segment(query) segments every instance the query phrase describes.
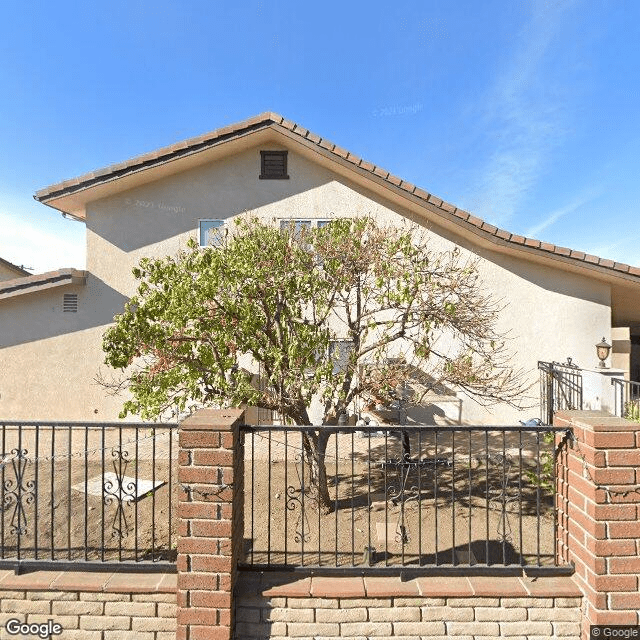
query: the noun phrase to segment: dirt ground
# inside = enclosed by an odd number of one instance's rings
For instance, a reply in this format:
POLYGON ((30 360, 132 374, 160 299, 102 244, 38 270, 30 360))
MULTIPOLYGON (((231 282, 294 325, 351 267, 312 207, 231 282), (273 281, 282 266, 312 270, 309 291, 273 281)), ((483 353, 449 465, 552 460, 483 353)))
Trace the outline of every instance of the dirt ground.
MULTIPOLYGON (((330 436, 326 459, 331 510, 328 514, 318 509, 310 466, 303 460, 299 433, 247 433, 245 443, 245 562, 250 564, 320 566, 468 564, 553 564, 554 513, 550 495, 532 483, 528 473, 535 470, 550 448, 531 434, 442 432, 428 431, 410 438, 411 460, 418 463, 403 468, 391 463, 403 457, 399 435, 363 437, 358 433, 330 436)), ((5 433, 4 452, 26 450, 26 465, 13 452, 0 468, 0 558, 83 560, 175 560, 176 505, 181 489, 177 481, 177 436, 131 429, 120 437, 115 431, 104 436, 101 431, 70 433, 61 429, 55 433, 24 430, 20 442, 5 433), (108 472, 134 479, 161 482, 160 486, 133 499, 118 500, 103 482, 98 496, 85 493, 85 483, 108 472)), ((133 493, 133 486, 125 482, 124 494, 133 493)))
POLYGON ((116 429, 103 434, 101 430, 67 429, 45 430, 24 429, 21 434, 5 429, 3 441, 6 462, 0 466, 1 505, 0 514, 0 559, 97 560, 175 560, 175 524, 177 497, 177 433, 172 433, 169 447, 169 432, 164 430, 154 434, 148 429, 125 428, 121 437, 116 429), (137 488, 143 479, 157 488, 139 494, 137 488), (93 480, 97 490, 97 496, 86 492, 84 487, 93 480), (18 450, 25 452, 19 457, 18 450))
POLYGON ((461 432, 454 435, 439 433, 437 444, 429 435, 411 439, 411 460, 423 462, 403 467, 383 462, 401 458, 400 437, 331 436, 326 459, 332 512, 324 514, 318 508, 308 462, 303 464, 298 437, 288 436, 285 448, 283 434, 273 434, 270 446, 266 434, 247 437, 247 459, 254 458, 254 473, 248 463, 245 474, 245 516, 246 562, 252 564, 293 564, 307 566, 493 564, 553 565, 554 514, 550 495, 531 482, 528 472, 537 471, 537 459, 550 449, 534 436, 494 433, 472 436, 461 432))

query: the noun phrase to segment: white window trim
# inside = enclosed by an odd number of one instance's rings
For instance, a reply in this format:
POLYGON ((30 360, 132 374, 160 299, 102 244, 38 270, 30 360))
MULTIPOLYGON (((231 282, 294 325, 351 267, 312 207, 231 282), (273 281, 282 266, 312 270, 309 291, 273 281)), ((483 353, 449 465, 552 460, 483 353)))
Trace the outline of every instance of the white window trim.
POLYGON ((332 222, 336 218, 313 218, 310 217, 306 218, 279 218, 279 226, 281 230, 285 224, 289 224, 304 223, 309 222, 312 229, 317 229, 319 223, 328 223, 332 222))

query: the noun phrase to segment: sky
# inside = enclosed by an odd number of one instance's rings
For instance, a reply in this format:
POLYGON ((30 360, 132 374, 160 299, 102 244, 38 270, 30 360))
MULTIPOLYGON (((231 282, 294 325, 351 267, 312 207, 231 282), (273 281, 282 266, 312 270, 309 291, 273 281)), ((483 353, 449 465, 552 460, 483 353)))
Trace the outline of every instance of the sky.
POLYGON ((62 218, 60 213, 33 200, 33 193, 41 188, 267 111, 274 111, 367 160, 508 231, 640 266, 640 1, 631 0, 443 0, 302 3, 271 0, 229 2, 113 0, 108 3, 53 2, 0 2, 0 257, 38 272, 85 265, 85 229, 83 223, 62 218))

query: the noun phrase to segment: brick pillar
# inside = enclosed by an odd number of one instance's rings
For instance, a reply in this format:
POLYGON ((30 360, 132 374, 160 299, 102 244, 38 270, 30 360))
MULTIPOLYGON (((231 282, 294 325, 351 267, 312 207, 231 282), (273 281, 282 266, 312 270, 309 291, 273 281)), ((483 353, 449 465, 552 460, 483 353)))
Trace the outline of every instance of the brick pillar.
POLYGON ((232 612, 232 595, 235 582, 236 562, 241 549, 243 533, 243 467, 244 459, 238 426, 243 422, 244 412, 235 409, 227 410, 203 409, 181 423, 179 434, 179 461, 178 476, 180 500, 178 507, 178 521, 177 640, 231 640, 233 627, 232 612))
POLYGON ((554 426, 572 427, 575 438, 558 457, 557 495, 558 527, 558 554, 561 560, 574 562, 576 569, 574 578, 584 593, 583 637, 588 638, 589 625, 634 625, 639 623, 640 599, 640 425, 602 412, 594 411, 561 411, 554 417, 554 426))

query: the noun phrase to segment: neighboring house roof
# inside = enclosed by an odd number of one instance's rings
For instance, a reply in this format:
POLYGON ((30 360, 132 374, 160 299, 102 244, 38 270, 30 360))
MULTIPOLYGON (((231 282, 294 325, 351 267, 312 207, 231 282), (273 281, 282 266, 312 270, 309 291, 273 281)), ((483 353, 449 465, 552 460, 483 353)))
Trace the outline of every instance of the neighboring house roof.
POLYGON ((20 266, 18 266, 4 259, 0 258, 0 266, 3 266, 12 271, 18 276, 30 276, 31 273, 20 266))
POLYGON ((12 279, 0 282, 0 300, 8 298, 71 284, 76 285, 82 285, 86 284, 86 280, 87 272, 70 268, 12 279))
POLYGON ((123 190, 136 185, 134 181, 127 182, 128 177, 164 168, 165 173, 171 163, 188 159, 251 134, 267 130, 280 134, 357 173, 418 204, 431 215, 435 214, 441 224, 448 224, 493 244, 540 256, 546 256, 573 266, 583 267, 602 274, 619 276, 635 283, 640 283, 640 268, 508 232, 486 222, 479 218, 396 176, 379 166, 366 161, 303 127, 273 112, 266 112, 249 119, 211 132, 48 187, 37 192, 34 197, 39 201, 81 220, 85 216, 84 205, 107 193, 99 188, 119 180, 123 190))

